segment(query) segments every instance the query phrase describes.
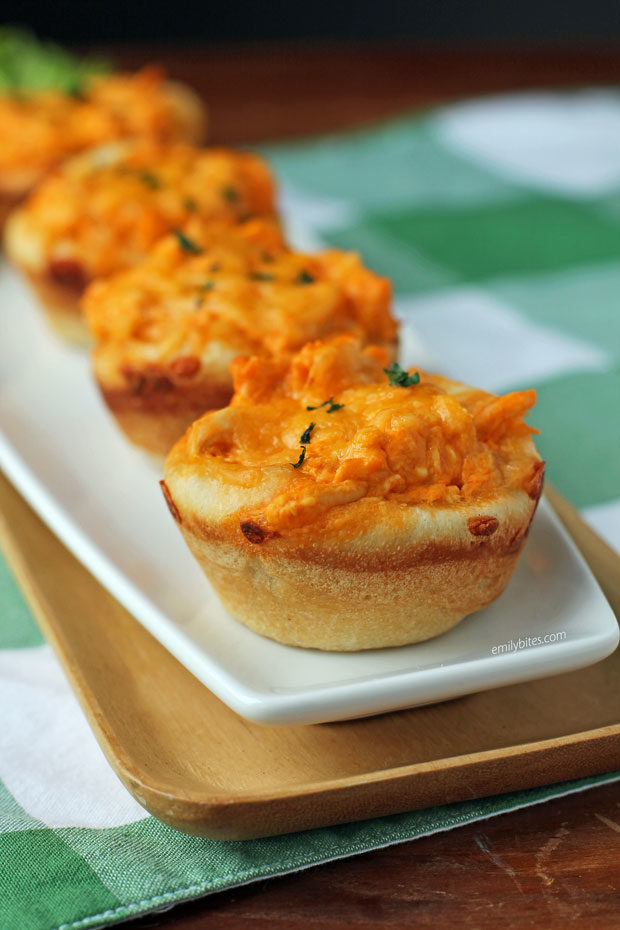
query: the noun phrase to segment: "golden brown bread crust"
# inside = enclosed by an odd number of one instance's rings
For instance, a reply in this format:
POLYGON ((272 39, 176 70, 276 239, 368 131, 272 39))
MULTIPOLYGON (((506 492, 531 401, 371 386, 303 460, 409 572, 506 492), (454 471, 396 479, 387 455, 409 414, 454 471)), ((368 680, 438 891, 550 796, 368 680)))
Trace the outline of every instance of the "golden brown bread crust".
POLYGON ((132 442, 157 455, 164 456, 194 420, 208 410, 224 407, 230 401, 232 386, 228 380, 221 381, 204 372, 199 378, 190 380, 171 371, 157 366, 152 366, 148 369, 126 373, 126 388, 107 388, 98 380, 102 396, 123 432, 132 442))
POLYGON ((82 317, 80 305, 81 296, 87 283, 87 279, 81 266, 74 261, 66 260, 52 262, 42 260, 39 255, 39 244, 35 244, 34 261, 30 256, 31 242, 27 232, 22 208, 9 213, 4 230, 4 241, 9 258, 33 292, 44 311, 50 324, 58 334, 68 341, 81 345, 90 344, 90 336, 85 322, 82 317))
POLYGON ((80 302, 83 285, 71 284, 68 278, 64 280, 54 277, 48 273, 37 273, 21 267, 20 272, 46 312, 46 318, 55 331, 64 339, 77 345, 89 345, 91 341, 88 329, 82 316, 80 308, 80 302))
POLYGON ((265 535, 260 526, 236 519, 219 526, 207 525, 194 511, 186 488, 176 483, 174 469, 168 469, 163 491, 189 547, 230 613, 256 632, 290 645, 338 651, 349 651, 397 646, 425 640, 447 631, 467 615, 490 604, 502 593, 514 570, 536 508, 543 481, 539 480, 535 499, 524 492, 506 494, 493 501, 456 508, 436 508, 431 518, 426 508, 405 508, 392 502, 363 500, 348 506, 338 521, 332 515, 291 536, 265 535), (379 535, 371 528, 381 526, 379 535))
POLYGON ((0 185, 0 237, 3 233, 5 225, 10 214, 20 202, 23 198, 22 194, 7 190, 2 190, 0 185))

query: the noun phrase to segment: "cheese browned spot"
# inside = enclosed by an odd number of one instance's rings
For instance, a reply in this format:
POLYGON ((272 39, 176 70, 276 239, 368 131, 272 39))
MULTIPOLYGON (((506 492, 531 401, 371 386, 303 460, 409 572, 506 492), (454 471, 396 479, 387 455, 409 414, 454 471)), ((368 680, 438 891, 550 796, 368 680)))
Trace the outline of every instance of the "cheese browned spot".
POLYGON ((75 259, 69 258, 57 258, 51 260, 48 267, 50 277, 53 281, 62 286, 74 290, 77 294, 81 294, 87 282, 83 267, 81 263, 75 259))
POLYGON ((263 542, 267 535, 266 531, 262 529, 259 525, 251 521, 242 521, 240 525, 241 531, 248 541, 254 544, 259 544, 263 542))
POLYGON ((159 483, 169 510, 172 516, 177 523, 182 523, 182 519, 178 509, 173 499, 165 480, 161 479, 159 483))
POLYGON ((542 492, 544 482, 545 466, 545 462, 539 461, 533 464, 531 475, 528 480, 526 489, 528 494, 532 500, 538 500, 542 492))
POLYGON ((477 516, 469 518, 468 523, 468 527, 471 534, 475 536, 489 536, 496 532, 500 523, 497 518, 493 516, 477 516))
POLYGON ((172 360, 169 367, 172 372, 179 377, 186 378, 194 376, 200 370, 201 364, 200 359, 191 355, 187 356, 180 356, 172 360))

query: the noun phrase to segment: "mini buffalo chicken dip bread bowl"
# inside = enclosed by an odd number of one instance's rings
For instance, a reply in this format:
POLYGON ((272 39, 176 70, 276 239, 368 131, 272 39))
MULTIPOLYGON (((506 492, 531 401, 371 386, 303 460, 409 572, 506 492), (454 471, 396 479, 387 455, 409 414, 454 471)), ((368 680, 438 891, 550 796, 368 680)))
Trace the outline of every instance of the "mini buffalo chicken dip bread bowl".
POLYGON ((130 439, 152 452, 166 454, 191 423, 206 411, 228 405, 233 389, 229 364, 239 353, 260 356, 292 353, 313 339, 347 331, 359 337, 363 344, 380 343, 393 358, 396 350, 396 323, 390 312, 391 288, 389 281, 364 268, 356 254, 333 250, 309 256, 288 249, 275 222, 252 220, 235 227, 195 222, 183 233, 178 231, 159 242, 145 260, 127 271, 91 285, 82 303, 94 341, 94 371, 105 401, 130 439))
POLYGON ((190 547, 228 610, 253 630, 284 643, 327 650, 346 651, 403 645, 437 636, 499 596, 513 572, 541 492, 544 467, 523 417, 536 400, 532 389, 498 397, 438 375, 403 371, 378 347, 361 348, 351 337, 308 344, 290 361, 241 356, 233 364, 235 394, 230 406, 198 419, 168 455, 162 487, 170 509, 190 547))
POLYGON ((200 142, 205 134, 205 109, 196 94, 184 85, 166 80, 164 72, 159 67, 147 67, 136 73, 86 77, 78 93, 64 93, 59 90, 30 90, 21 88, 15 91, 0 93, 0 125, 2 129, 2 144, 0 148, 0 227, 11 208, 64 159, 81 151, 108 141, 131 137, 143 137, 165 142, 200 142))
POLYGON ((96 277, 107 277, 140 261, 160 237, 185 225, 192 216, 232 224, 254 215, 272 215, 275 210, 275 191, 272 177, 264 161, 254 154, 223 149, 200 149, 183 144, 162 146, 147 142, 123 142, 100 147, 69 160, 47 178, 8 219, 5 239, 9 257, 22 272, 48 310, 52 321, 68 336, 84 341, 87 332, 78 307, 85 286, 96 277))

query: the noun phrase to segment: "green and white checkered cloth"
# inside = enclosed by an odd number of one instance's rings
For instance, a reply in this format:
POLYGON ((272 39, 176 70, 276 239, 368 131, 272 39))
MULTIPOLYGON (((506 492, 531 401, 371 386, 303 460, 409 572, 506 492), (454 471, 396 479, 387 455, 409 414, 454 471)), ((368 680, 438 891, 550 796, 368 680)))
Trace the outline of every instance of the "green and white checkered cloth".
MULTIPOLYGON (((538 442, 552 480, 585 514, 601 534, 620 549, 620 93, 588 89, 572 95, 534 94, 474 101, 356 133, 265 149, 283 181, 284 200, 301 225, 322 242, 361 251, 368 264, 394 279, 399 312, 415 326, 426 353, 446 373, 495 391, 535 386, 540 399, 532 420, 542 431, 538 442)), ((4 930, 73 930, 104 925, 218 890, 438 831, 619 778, 620 773, 349 825, 265 840, 225 843, 181 835, 148 816, 126 792, 107 765, 49 648, 43 641, 5 567, 0 567, 0 927, 4 930)))

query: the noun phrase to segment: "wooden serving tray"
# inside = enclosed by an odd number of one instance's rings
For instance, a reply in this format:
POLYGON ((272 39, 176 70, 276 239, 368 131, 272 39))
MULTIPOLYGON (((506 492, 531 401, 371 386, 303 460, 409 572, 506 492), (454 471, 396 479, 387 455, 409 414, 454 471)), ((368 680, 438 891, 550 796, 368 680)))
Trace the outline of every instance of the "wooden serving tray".
MULTIPOLYGON (((5 479, 0 476, 0 542, 39 624, 57 654, 110 764, 136 799, 155 816, 179 830, 219 839, 239 839, 271 835, 367 818, 546 784, 620 768, 620 651, 590 668, 548 679, 506 687, 431 706, 354 721, 308 726, 269 728, 243 720, 207 690, 111 597, 62 545, 5 479)), ((556 493, 548 496, 574 537, 617 613, 620 608, 620 559, 556 493)))

